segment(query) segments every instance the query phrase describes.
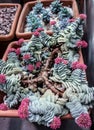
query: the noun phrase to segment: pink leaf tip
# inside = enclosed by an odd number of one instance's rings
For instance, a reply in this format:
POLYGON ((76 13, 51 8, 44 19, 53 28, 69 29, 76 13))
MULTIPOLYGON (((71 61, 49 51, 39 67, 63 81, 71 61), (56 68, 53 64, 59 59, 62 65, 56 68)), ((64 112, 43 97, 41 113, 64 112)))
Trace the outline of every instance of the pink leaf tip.
POLYGON ((38 28, 37 31, 40 32, 45 30, 42 28, 38 28))
POLYGON ((64 58, 57 57, 55 60, 55 64, 60 64, 61 63, 68 64, 68 61, 63 59, 64 58))
POLYGON ((36 68, 40 68, 41 66, 41 62, 39 60, 36 64, 36 68))
POLYGON ((27 67, 27 70, 31 72, 34 70, 34 66, 31 64, 30 63, 27 67))
POLYGON ((76 68, 84 70, 88 69, 87 68, 87 66, 86 65, 82 63, 78 63, 76 66, 76 68))
POLYGON ((73 68, 71 69, 76 69, 76 65, 80 62, 77 61, 75 62, 73 62, 71 66, 73 68))
POLYGON ((84 48, 88 46, 86 45, 88 45, 86 41, 77 41, 76 46, 79 47, 83 47, 84 48))
POLYGON ((75 119, 75 121, 78 125, 79 126, 83 128, 90 128, 92 124, 91 119, 88 113, 82 113, 80 116, 75 119))
POLYGON ((54 21, 50 21, 50 25, 55 25, 56 23, 56 21, 52 20, 54 21))
POLYGON ((0 74, 0 84, 4 84, 6 81, 6 76, 4 74, 0 74))
POLYGON ((20 52, 20 48, 17 48, 16 50, 16 54, 19 55, 20 55, 21 51, 20 52))
POLYGON ((6 111, 4 110, 9 110, 8 106, 6 104, 2 103, 1 105, 0 103, 0 110, 6 111))
POLYGON ((55 60, 55 64, 59 64, 62 63, 62 58, 57 57, 55 60))
POLYGON ((86 19, 87 18, 86 14, 81 14, 78 16, 82 19, 86 19))
POLYGON ((56 130, 58 128, 60 128, 61 124, 61 122, 60 117, 56 117, 56 115, 53 119, 53 120, 50 125, 50 128, 56 130))
POLYGON ((21 46, 24 41, 24 39, 23 38, 19 39, 16 43, 16 45, 21 46))
POLYGON ((27 118, 29 113, 28 112, 29 100, 30 99, 27 98, 23 99, 20 106, 19 105, 18 113, 19 117, 23 119, 27 118))
POLYGON ((63 59, 62 61, 64 64, 68 64, 68 61, 63 59))
POLYGON ((75 62, 73 62, 72 65, 72 69, 79 69, 86 70, 87 68, 88 67, 84 64, 77 61, 75 62))
POLYGON ((73 18, 71 19, 69 19, 68 22, 74 22, 76 20, 73 18))
POLYGON ((34 34, 33 35, 37 37, 39 37, 40 33, 37 31, 36 31, 32 33, 34 34))
POLYGON ((14 48, 10 48, 8 52, 10 53, 11 52, 15 52, 17 50, 14 48))
POLYGON ((82 47, 87 47, 88 45, 89 44, 85 41, 82 41, 82 47))
POLYGON ((31 54, 24 54, 23 56, 23 60, 29 60, 31 56, 29 55, 31 54))

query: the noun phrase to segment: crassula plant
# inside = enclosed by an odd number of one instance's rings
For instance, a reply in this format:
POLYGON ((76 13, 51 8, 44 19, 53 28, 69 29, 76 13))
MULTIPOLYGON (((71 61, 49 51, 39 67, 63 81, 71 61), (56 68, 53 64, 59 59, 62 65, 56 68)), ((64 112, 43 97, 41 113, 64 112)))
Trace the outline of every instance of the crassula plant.
POLYGON ((42 2, 38 1, 36 3, 32 9, 32 11, 31 9, 26 17, 24 29, 25 32, 32 32, 39 27, 42 27, 46 30, 44 31, 48 31, 51 30, 52 32, 52 29, 50 25, 50 21, 54 21, 55 19, 56 23, 56 26, 57 24, 58 28, 62 30, 62 29, 66 28, 67 24, 68 26, 69 20, 69 19, 73 17, 73 10, 69 7, 63 6, 63 2, 62 4, 59 0, 56 0, 54 1, 50 3, 49 2, 49 6, 48 4, 46 7, 45 2, 43 6, 42 2))
POLYGON ((61 20, 65 17, 71 18, 72 16, 71 11, 70 13, 66 7, 65 7, 61 8, 61 9, 59 13, 59 19, 61 19, 61 20))
POLYGON ((50 6, 51 6, 51 9, 52 13, 56 14, 61 11, 62 5, 60 2, 60 0, 56 0, 52 2, 50 6))
POLYGON ((43 4, 42 3, 38 1, 34 7, 33 6, 33 10, 35 14, 39 14, 42 13, 43 9, 43 4))
POLYGON ((66 7, 62 7, 64 8, 61 8, 61 11, 57 14, 60 16, 58 16, 60 28, 63 29, 68 25, 70 17, 71 19, 72 17, 71 11, 70 13, 69 11, 66 7))
POLYGON ((45 24, 48 24, 50 21, 50 17, 49 12, 45 11, 44 11, 42 15, 42 19, 45 24))
MULTIPOLYGON (((61 124, 62 116, 69 114, 74 118, 76 123, 82 128, 89 128, 91 125, 91 120, 88 110, 93 107, 94 97, 94 87, 89 88, 88 83, 86 79, 86 73, 85 71, 87 67, 86 65, 80 62, 80 56, 79 52, 82 47, 86 47, 87 43, 84 41, 82 41, 83 31, 83 22, 86 16, 82 14, 76 19, 72 20, 64 30, 58 30, 58 34, 55 30, 57 28, 53 27, 54 34, 51 36, 45 33, 43 28, 38 28, 33 34, 33 35, 29 41, 25 41, 21 39, 15 43, 17 48, 14 47, 10 49, 7 56, 7 60, 5 61, 0 60, 0 90, 7 94, 6 95, 3 102, 0 106, 0 110, 5 110, 13 108, 18 108, 18 114, 20 118, 27 119, 31 122, 36 122, 51 128, 54 129, 60 128, 61 124), (80 33, 76 32, 79 31, 80 33), (81 26, 82 30, 80 28, 81 26), (72 35, 75 34, 75 36, 72 35)), ((56 22, 52 22, 50 26, 54 26, 56 22)))
POLYGON ((31 11, 26 18, 27 24, 26 22, 25 29, 24 31, 27 32, 34 32, 37 28, 42 27, 42 26, 40 19, 36 16, 38 15, 34 15, 31 11))

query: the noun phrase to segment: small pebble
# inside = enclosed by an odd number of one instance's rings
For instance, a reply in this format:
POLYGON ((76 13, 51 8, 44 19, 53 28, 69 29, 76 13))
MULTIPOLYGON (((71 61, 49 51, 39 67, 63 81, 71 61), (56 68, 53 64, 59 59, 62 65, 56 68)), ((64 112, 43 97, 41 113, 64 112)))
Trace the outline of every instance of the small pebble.
POLYGON ((16 6, 12 6, 14 7, 3 7, 5 8, 1 7, 0 8, 0 35, 5 35, 9 34, 10 30, 11 30, 11 26, 13 22, 15 15, 16 12, 18 7, 16 6))

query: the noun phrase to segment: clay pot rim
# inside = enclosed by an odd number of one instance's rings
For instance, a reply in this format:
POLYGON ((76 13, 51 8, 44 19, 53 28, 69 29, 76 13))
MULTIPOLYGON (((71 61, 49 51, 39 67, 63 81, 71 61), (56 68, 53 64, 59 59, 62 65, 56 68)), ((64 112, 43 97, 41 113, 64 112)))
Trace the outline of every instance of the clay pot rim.
MULTIPOLYGON (((0 110, 0 117, 19 117, 18 114, 18 110, 11 109, 9 110, 4 111, 0 110)), ((8 46, 3 56, 2 60, 4 61, 8 60, 7 59, 8 52, 10 48, 15 47, 15 45, 18 46, 16 45, 17 41, 13 41, 15 42, 11 42, 8 46)), ((72 114, 67 114, 67 115, 61 117, 61 119, 71 119, 74 118, 70 115, 72 114)), ((84 62, 81 50, 79 52, 80 56, 80 60, 79 58, 80 63, 84 63, 84 62)), ((27 41, 29 40, 25 40, 23 41, 27 41)))

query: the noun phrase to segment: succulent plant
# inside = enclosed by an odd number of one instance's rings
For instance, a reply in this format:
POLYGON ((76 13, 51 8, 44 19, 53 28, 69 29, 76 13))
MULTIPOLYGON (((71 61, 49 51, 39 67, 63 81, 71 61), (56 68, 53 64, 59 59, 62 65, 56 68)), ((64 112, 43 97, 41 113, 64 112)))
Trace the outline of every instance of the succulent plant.
POLYGON ((59 25, 60 29, 64 30, 68 24, 69 22, 68 23, 69 19, 69 18, 66 17, 64 18, 60 21, 59 20, 59 25))
POLYGON ((49 12, 45 11, 43 11, 42 15, 42 19, 45 24, 48 24, 50 21, 50 17, 49 12))
POLYGON ((60 3, 60 0, 55 0, 55 1, 51 3, 50 7, 46 6, 48 7, 43 7, 43 4, 39 1, 36 3, 33 9, 34 10, 31 10, 26 19, 25 31, 26 32, 31 32, 35 31, 38 27, 43 27, 41 26, 45 27, 45 30, 49 30, 50 28, 50 24, 49 26, 50 20, 58 19, 57 20, 57 21, 56 25, 52 26, 55 28, 54 31, 56 31, 57 29, 57 34, 58 32, 58 28, 61 29, 67 28, 66 27, 68 23, 69 17, 70 19, 73 15, 73 12, 71 8, 67 7, 66 6, 62 7, 62 3, 60 3))
MULTIPOLYGON (((31 38, 28 42, 21 39, 15 43, 17 48, 11 48, 8 53, 6 61, 0 60, 0 90, 6 93, 6 97, 4 99, 4 103, 0 104, 0 110, 4 110, 12 108, 18 108, 18 113, 19 117, 28 119, 31 122, 37 122, 38 124, 42 124, 51 128, 55 129, 60 127, 61 123, 60 117, 69 113, 71 113, 72 117, 74 118, 76 123, 81 127, 88 128, 91 126, 91 120, 88 111, 93 106, 94 102, 94 87, 90 88, 86 79, 86 75, 85 71, 87 67, 86 65, 79 62, 80 55, 79 51, 81 47, 86 47, 87 43, 81 40, 83 33, 83 21, 86 16, 81 14, 77 19, 71 21, 68 25, 64 30, 58 30, 58 34, 56 31, 52 36, 50 36, 44 32, 43 28, 38 28, 33 34, 31 38), (80 31, 77 33, 77 29, 80 31), (18 107, 19 103, 20 104, 19 109, 18 107)), ((54 22, 52 22, 52 26, 56 25, 54 20, 54 22)))
POLYGON ((60 104, 56 104, 55 101, 57 101, 57 96, 56 96, 51 92, 52 91, 48 89, 45 93, 43 97, 38 98, 37 96, 29 96, 31 97, 27 99, 23 99, 23 100, 18 110, 18 113, 21 118, 25 118, 27 117, 30 122, 37 122, 38 124, 42 124, 49 127, 54 128, 59 128, 61 124, 61 119, 60 121, 59 114, 60 116, 62 112, 64 109, 62 105, 62 108, 60 104), (55 118, 56 120, 57 118, 56 123, 55 125, 53 124, 55 121, 55 118), (48 101, 46 100, 48 97, 48 101), (22 108, 25 107, 25 109, 22 108), (41 108, 40 106, 41 103, 41 108), (36 105, 37 103, 37 107, 36 105), (31 110, 32 108, 32 112, 31 110), (54 119, 54 122, 53 121, 54 119))
POLYGON ((67 68, 68 61, 63 59, 64 58, 57 57, 55 60, 55 62, 53 70, 53 76, 49 78, 54 81, 60 82, 63 83, 61 82, 67 80, 67 78, 71 71, 67 68))
POLYGON ((52 30, 55 37, 55 34, 58 35, 60 28, 56 25, 56 21, 50 21, 51 27, 52 25, 52 30))
POLYGON ((33 8, 33 10, 35 14, 39 14, 42 13, 43 9, 43 4, 41 2, 37 2, 33 8))
POLYGON ((73 101, 66 104, 69 109, 70 109, 72 116, 76 118, 75 121, 81 128, 89 128, 91 125, 91 120, 86 108, 83 106, 81 104, 76 98, 75 100, 75 96, 73 100, 73 101), (85 117, 85 121, 84 119, 85 117), (74 106, 74 104, 75 104, 75 105, 74 106), (88 122, 88 123, 87 124, 87 122, 88 122))
POLYGON ((61 11, 62 5, 60 2, 60 0, 56 0, 52 2, 50 6, 51 8, 52 13, 56 14, 61 11))
POLYGON ((67 40, 67 46, 71 48, 75 48, 77 46, 76 43, 78 41, 82 38, 83 32, 83 28, 80 30, 81 32, 80 31, 81 35, 78 33, 77 32, 78 29, 80 25, 84 25, 83 24, 84 19, 79 17, 80 18, 78 18, 67 26, 64 30, 64 34, 67 36, 65 37, 69 39, 69 43, 67 40), (69 34, 68 36, 69 32, 71 32, 70 35, 69 34))
POLYGON ((51 41, 51 37, 44 32, 42 31, 40 32, 41 40, 42 44, 47 47, 48 46, 49 47, 50 46, 49 43, 51 41))
POLYGON ((34 32, 37 28, 42 27, 42 25, 40 19, 36 16, 38 15, 33 14, 30 12, 26 18, 26 20, 25 31, 29 32, 27 31, 34 32))
POLYGON ((59 20, 64 20, 62 19, 66 17, 70 18, 72 17, 72 16, 69 11, 68 11, 66 7, 63 7, 58 14, 59 15, 58 19, 59 17, 59 20))

